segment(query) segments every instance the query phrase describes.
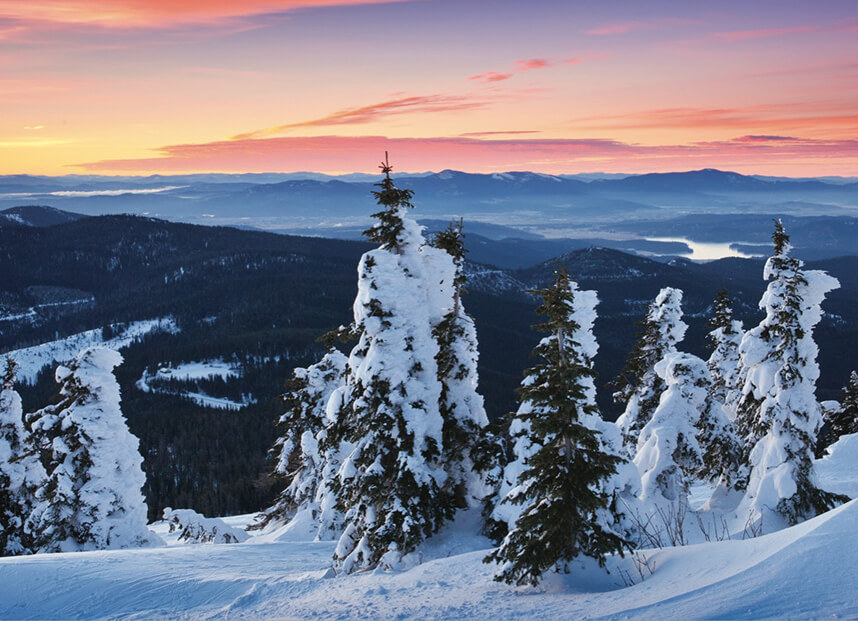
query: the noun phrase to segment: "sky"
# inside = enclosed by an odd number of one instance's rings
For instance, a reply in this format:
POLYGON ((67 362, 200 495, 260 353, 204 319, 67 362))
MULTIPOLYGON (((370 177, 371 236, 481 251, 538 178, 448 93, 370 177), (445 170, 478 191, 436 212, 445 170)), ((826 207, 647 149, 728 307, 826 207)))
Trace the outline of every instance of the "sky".
POLYGON ((386 149, 399 172, 454 169, 478 172, 529 170, 551 173, 614 172, 637 173, 717 168, 745 173, 793 176, 858 175, 858 4, 855 0, 703 2, 656 0, 559 1, 390 0, 2 0, 0 10, 0 174, 139 174, 205 172, 374 172, 386 149))

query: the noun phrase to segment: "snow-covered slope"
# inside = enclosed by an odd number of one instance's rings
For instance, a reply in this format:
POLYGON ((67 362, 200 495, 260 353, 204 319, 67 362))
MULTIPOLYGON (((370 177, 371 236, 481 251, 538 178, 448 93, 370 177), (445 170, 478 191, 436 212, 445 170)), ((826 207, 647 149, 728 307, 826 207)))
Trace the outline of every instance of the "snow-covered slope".
POLYGON ((107 340, 103 339, 101 329, 90 330, 72 335, 66 338, 30 347, 9 352, 9 355, 19 364, 18 380, 33 383, 42 367, 58 363, 65 363, 74 358, 80 350, 90 346, 99 345, 117 350, 127 346, 135 340, 154 330, 177 331, 175 322, 170 318, 163 318, 122 324, 116 324, 112 326, 115 336, 107 340))
POLYGON ((46 618, 288 618, 379 619, 402 618, 493 619, 533 618, 552 619, 605 618, 691 619, 857 618, 858 606, 858 500, 793 528, 754 539, 709 543, 645 553, 654 572, 641 582, 631 557, 609 559, 610 575, 591 565, 578 564, 568 576, 550 576, 539 589, 511 587, 492 581, 493 567, 482 563, 488 541, 471 534, 475 517, 467 514, 427 544, 424 563, 404 572, 330 577, 328 567, 334 543, 273 542, 261 536, 243 544, 174 546, 156 549, 45 555, 0 559, 0 619, 46 618), (638 583, 626 588, 622 574, 633 576, 638 583))

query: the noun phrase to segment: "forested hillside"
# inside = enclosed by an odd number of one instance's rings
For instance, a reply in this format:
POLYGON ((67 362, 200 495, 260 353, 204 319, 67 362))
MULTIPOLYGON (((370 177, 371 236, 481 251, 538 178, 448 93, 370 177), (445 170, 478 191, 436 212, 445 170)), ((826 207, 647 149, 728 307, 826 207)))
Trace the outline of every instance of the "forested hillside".
MULTIPOLYGON (((179 224, 131 216, 100 216, 48 227, 6 226, 0 251, 0 350, 11 351, 97 327, 108 337, 126 322, 170 316, 176 320, 177 333, 154 331, 122 351, 126 362, 115 370, 122 389, 123 409, 133 433, 141 438, 151 518, 165 506, 191 507, 209 515, 254 511, 269 503, 273 493, 265 456, 275 436, 274 423, 283 408, 279 398, 293 367, 311 364, 324 348, 315 339, 350 319, 358 257, 370 246, 360 243, 179 224), (164 379, 161 391, 142 391, 137 382, 162 368, 221 359, 236 369, 234 376, 204 380, 164 379), (187 397, 192 392, 249 404, 236 411, 204 407, 187 397)), ((700 264, 681 260, 665 263, 604 249, 583 249, 530 268, 512 271, 471 264, 465 304, 476 320, 480 346, 480 382, 490 419, 513 410, 516 389, 533 347, 536 300, 526 290, 544 286, 557 263, 563 263, 582 288, 597 290, 600 298, 595 332, 602 348, 595 360, 599 405, 610 419, 619 413, 605 384, 619 372, 648 304, 664 285, 683 289, 686 320, 690 325, 683 349, 702 355, 707 310, 719 289, 726 286, 736 299, 737 319, 758 322, 757 304, 764 287, 761 261, 732 259, 700 264)), ((851 355, 858 345, 858 258, 847 257, 807 265, 829 271, 843 283, 825 302, 826 315, 816 332, 822 370, 818 398, 836 398, 854 365, 851 355)), ((21 386, 25 408, 32 410, 52 400, 57 388, 48 369, 34 386, 21 386)))

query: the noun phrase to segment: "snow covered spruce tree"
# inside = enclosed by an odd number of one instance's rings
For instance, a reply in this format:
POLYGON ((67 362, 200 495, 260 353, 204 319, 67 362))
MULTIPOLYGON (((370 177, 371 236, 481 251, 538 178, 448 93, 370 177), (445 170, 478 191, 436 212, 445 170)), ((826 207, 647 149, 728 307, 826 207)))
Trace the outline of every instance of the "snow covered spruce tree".
MULTIPOLYGON (((272 505, 260 515, 260 526, 271 524, 284 524, 303 512, 304 522, 316 532, 323 521, 319 504, 328 491, 331 476, 336 470, 327 463, 332 456, 326 445, 328 420, 327 405, 332 393, 343 385, 347 362, 347 357, 332 346, 320 361, 306 368, 294 368, 292 379, 287 382, 288 392, 283 396, 287 409, 278 422, 283 432, 272 450, 276 457, 274 476, 286 481, 287 485, 272 505)), ((330 530, 337 517, 326 512, 324 532, 330 530)))
POLYGON ((38 453, 24 427, 21 397, 14 389, 17 365, 11 357, 6 357, 0 388, 0 556, 7 556, 31 553, 34 549, 32 533, 24 526, 35 502, 35 491, 45 478, 44 469, 38 458, 38 453))
POLYGON ((455 267, 452 304, 449 310, 433 329, 438 345, 436 360, 441 389, 440 412, 443 419, 443 452, 447 478, 445 488, 459 507, 468 507, 486 495, 482 475, 489 467, 486 454, 486 429, 488 422, 483 398, 478 392, 478 345, 474 321, 465 311, 462 302, 465 281, 464 268, 465 249, 462 221, 458 220, 437 234, 433 241, 433 246, 446 252, 452 260, 455 267))
POLYGON ((93 347, 84 350, 66 367, 60 365, 55 374, 60 385, 60 402, 33 413, 27 418, 34 432, 42 437, 50 448, 47 460, 47 478, 36 492, 37 503, 28 521, 29 528, 37 535, 38 551, 49 552, 135 547, 158 542, 157 536, 146 528, 147 509, 141 490, 145 482, 138 439, 129 432, 120 407, 120 390, 111 370, 123 362, 120 353, 106 348, 93 347))
POLYGON ((636 452, 640 433, 658 407, 660 395, 665 389, 664 380, 655 372, 655 365, 668 354, 676 352, 676 346, 684 337, 687 326, 682 320, 682 290, 667 287, 662 289, 650 305, 646 316, 641 325, 641 330, 621 374, 613 382, 615 403, 626 403, 624 411, 616 423, 622 434, 624 446, 629 456, 633 458, 636 452))
POLYGON ((444 421, 440 408, 442 391, 437 362, 440 350, 433 330, 450 310, 456 268, 447 252, 426 245, 419 226, 409 215, 412 191, 396 188, 390 176, 391 167, 385 161, 381 167, 385 176, 374 195, 382 209, 374 215, 378 222, 365 234, 380 247, 364 254, 359 263, 358 293, 354 305, 354 330, 360 337, 349 358, 345 387, 337 397, 342 405, 332 430, 332 441, 350 443, 353 447, 339 470, 335 489, 340 508, 345 512, 344 529, 333 555, 337 569, 346 573, 379 566, 394 567, 454 514, 455 505, 448 491, 443 435, 444 421))
POLYGON ((802 262, 790 255, 789 239, 780 221, 776 221, 773 237, 775 254, 766 261, 764 277, 769 283, 759 305, 767 314, 759 325, 746 333, 740 345, 740 356, 745 380, 742 397, 738 405, 737 427, 744 444, 750 470, 745 497, 740 508, 740 513, 750 515, 751 520, 761 519, 765 513, 775 512, 792 523, 828 510, 838 502, 839 497, 818 488, 813 471, 813 450, 822 420, 820 407, 815 397, 815 383, 820 372, 816 361, 818 350, 812 335, 813 328, 822 318, 821 304, 828 292, 839 287, 838 281, 824 272, 804 270, 802 262))
POLYGON ((701 378, 701 384, 707 389, 707 397, 700 410, 697 422, 697 441, 701 452, 702 462, 696 476, 716 485, 719 496, 728 491, 736 489, 740 485, 742 468, 742 447, 726 407, 713 397, 711 380, 704 374, 701 378))
POLYGON ((698 477, 728 484, 738 458, 738 447, 730 424, 721 404, 711 397, 711 379, 705 361, 691 354, 673 351, 655 365, 655 370, 665 383, 666 388, 652 417, 642 430, 634 462, 641 473, 642 487, 641 499, 645 505, 652 505, 663 510, 682 511, 687 507, 688 482, 698 477))
POLYGON ((729 296, 727 290, 723 289, 718 294, 713 304, 712 311, 708 326, 711 330, 707 336, 712 353, 707 361, 712 381, 712 394, 716 400, 725 405, 731 418, 735 418, 737 403, 741 395, 741 369, 739 353, 739 345, 744 334, 742 322, 733 319, 732 301, 729 296))
POLYGON ((526 446, 520 442, 517 468, 521 470, 515 486, 502 502, 521 506, 510 531, 499 546, 484 561, 504 564, 495 580, 521 584, 537 584, 545 571, 568 571, 568 563, 581 555, 595 558, 602 566, 606 555, 621 551, 629 545, 622 535, 614 510, 617 467, 623 462, 616 447, 608 446, 599 429, 604 426, 595 404, 593 357, 598 347, 591 331, 597 299, 594 291, 579 291, 564 270, 558 270, 553 285, 537 292, 543 299, 538 311, 548 319, 537 328, 549 333, 533 351, 543 362, 528 370, 519 392, 522 404, 515 418, 519 434, 526 434, 526 446))
POLYGON ((839 408, 835 409, 826 420, 829 424, 829 428, 827 436, 828 445, 832 444, 844 435, 858 433, 858 373, 852 371, 848 384, 843 388, 839 408))

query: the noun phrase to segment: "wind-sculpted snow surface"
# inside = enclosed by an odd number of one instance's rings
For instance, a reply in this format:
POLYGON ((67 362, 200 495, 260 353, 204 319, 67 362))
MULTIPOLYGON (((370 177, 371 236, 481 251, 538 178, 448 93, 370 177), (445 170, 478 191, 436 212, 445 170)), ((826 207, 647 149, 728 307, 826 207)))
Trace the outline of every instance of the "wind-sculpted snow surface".
POLYGON ((608 558, 608 575, 592 564, 573 563, 569 575, 548 575, 540 588, 513 588, 491 580, 495 567, 481 563, 490 542, 473 534, 477 516, 467 513, 432 539, 424 550, 424 563, 407 571, 327 578, 333 542, 239 544, 235 545, 180 546, 143 550, 44 555, 0 559, 0 618, 11 620, 57 618, 101 619, 118 617, 188 619, 236 618, 367 619, 413 618, 418 619, 578 619, 582 618, 677 619, 803 619, 858 618, 858 505, 855 501, 797 526, 755 539, 711 543, 643 552, 654 572, 641 583, 632 558, 608 558), (628 573, 638 584, 625 588, 621 574, 628 573))

